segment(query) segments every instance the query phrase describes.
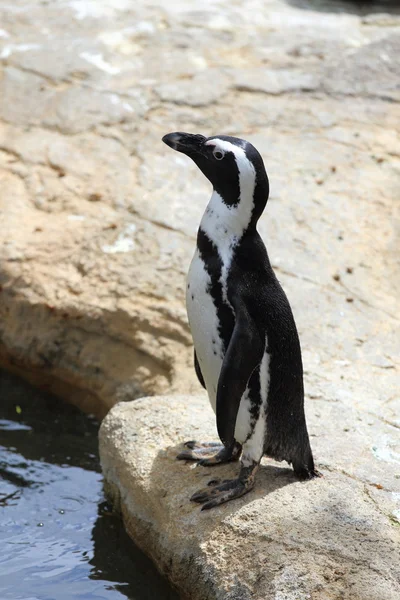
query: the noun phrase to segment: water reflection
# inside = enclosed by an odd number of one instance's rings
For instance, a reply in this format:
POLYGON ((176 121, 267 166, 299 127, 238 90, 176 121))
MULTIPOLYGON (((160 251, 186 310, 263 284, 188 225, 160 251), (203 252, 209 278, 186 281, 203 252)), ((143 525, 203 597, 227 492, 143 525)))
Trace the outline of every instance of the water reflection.
POLYGON ((39 393, 20 381, 0 372, 0 527, 2 532, 0 550, 0 600, 91 600, 127 598, 134 600, 177 599, 147 558, 135 548, 125 532, 119 519, 113 516, 103 497, 97 446, 98 423, 52 397, 39 393))

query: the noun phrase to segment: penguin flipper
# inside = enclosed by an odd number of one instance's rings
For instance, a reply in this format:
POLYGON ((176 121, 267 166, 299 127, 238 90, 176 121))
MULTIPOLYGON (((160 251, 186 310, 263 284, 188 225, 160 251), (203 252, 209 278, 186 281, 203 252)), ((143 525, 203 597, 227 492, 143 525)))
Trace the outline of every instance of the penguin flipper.
POLYGON ((237 314, 234 330, 226 353, 224 358, 218 383, 216 405, 217 428, 219 436, 225 446, 230 446, 234 441, 234 435, 237 415, 241 400, 253 371, 261 362, 264 351, 264 345, 254 323, 247 312, 243 310, 237 314))
POLYGON ((197 377, 200 383, 205 390, 206 388, 205 382, 200 368, 195 349, 194 351, 194 366, 197 377))

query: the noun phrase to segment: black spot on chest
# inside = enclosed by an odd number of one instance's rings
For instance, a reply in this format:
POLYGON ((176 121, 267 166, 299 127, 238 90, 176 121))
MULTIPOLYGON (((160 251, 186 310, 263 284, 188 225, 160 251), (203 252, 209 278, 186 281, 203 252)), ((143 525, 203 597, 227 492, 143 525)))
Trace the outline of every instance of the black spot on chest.
POLYGON ((216 308, 218 323, 218 333, 222 342, 224 354, 228 347, 235 323, 234 315, 230 306, 224 301, 221 281, 221 277, 223 264, 215 244, 210 240, 202 229, 198 230, 197 244, 200 256, 205 266, 205 268, 211 280, 207 290, 211 297, 216 308))

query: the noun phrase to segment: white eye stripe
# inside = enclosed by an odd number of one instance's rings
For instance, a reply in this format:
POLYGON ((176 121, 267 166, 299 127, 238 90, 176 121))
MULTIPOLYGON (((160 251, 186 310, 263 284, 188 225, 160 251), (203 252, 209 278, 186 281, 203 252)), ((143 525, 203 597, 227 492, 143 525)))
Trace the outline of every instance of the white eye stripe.
POLYGON ((206 141, 204 145, 214 146, 213 153, 220 152, 225 153, 230 151, 234 155, 239 172, 240 188, 242 197, 252 196, 254 189, 256 176, 254 166, 251 161, 247 157, 244 148, 236 145, 228 141, 217 138, 206 141))
POLYGON ((213 154, 220 152, 224 154, 227 152, 232 152, 236 158, 240 158, 245 156, 244 149, 229 142, 225 140, 222 140, 218 138, 214 138, 205 142, 205 146, 214 146, 213 154))
POLYGON ((242 148, 225 140, 222 140, 218 138, 214 138, 205 142, 206 147, 207 146, 215 146, 215 150, 216 149, 227 152, 230 151, 234 153, 236 153, 236 151, 242 151, 242 148))

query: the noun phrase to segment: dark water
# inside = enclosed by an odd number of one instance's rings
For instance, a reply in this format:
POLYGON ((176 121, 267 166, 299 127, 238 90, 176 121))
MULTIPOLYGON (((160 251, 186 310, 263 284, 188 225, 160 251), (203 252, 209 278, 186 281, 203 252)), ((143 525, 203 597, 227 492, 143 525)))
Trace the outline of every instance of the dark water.
POLYGON ((125 532, 119 518, 113 515, 103 496, 97 444, 98 423, 62 402, 34 390, 26 384, 0 371, 0 600, 125 600, 177 600, 178 598, 148 560, 133 544, 125 532))

